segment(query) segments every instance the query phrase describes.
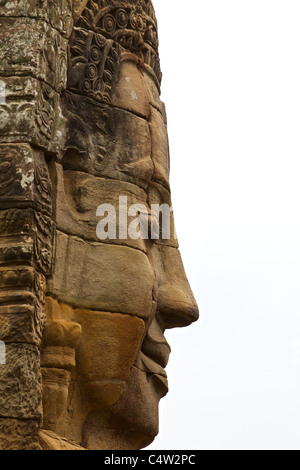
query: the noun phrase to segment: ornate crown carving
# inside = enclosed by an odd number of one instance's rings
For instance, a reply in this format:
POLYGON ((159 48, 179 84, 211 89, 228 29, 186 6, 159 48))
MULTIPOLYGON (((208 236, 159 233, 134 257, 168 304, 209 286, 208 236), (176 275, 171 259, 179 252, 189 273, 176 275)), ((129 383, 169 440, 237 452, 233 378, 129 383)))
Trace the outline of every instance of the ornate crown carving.
POLYGON ((157 22, 153 6, 150 0, 96 0, 98 1, 89 0, 81 15, 75 23, 75 26, 102 35, 107 39, 111 39, 126 49, 136 54, 143 59, 144 63, 152 68, 160 84, 162 78, 158 50, 158 45, 157 22))

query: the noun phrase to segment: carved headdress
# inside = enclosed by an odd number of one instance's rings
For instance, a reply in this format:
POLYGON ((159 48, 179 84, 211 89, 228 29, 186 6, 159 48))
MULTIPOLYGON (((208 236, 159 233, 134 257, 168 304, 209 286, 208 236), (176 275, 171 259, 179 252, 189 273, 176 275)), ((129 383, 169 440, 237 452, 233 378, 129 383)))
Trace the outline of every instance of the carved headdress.
POLYGON ((95 1, 91 0, 82 3, 78 10, 82 14, 75 19, 75 25, 70 45, 70 52, 71 58, 70 62, 69 81, 74 92, 78 82, 83 83, 83 89, 79 90, 101 101, 109 102, 109 96, 113 86, 116 63, 120 54, 120 49, 134 53, 145 66, 151 69, 159 86, 162 78, 158 50, 158 44, 157 23, 154 10, 151 2, 147 0, 129 0, 125 2, 102 0, 95 1))

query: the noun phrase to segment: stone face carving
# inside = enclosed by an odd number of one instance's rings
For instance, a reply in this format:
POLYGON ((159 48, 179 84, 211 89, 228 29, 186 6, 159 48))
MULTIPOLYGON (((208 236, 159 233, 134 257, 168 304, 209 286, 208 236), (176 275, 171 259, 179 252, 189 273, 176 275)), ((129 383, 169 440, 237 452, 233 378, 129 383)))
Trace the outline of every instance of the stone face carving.
POLYGON ((165 329, 186 326, 198 319, 198 309, 183 268, 174 229, 173 213, 170 218, 170 237, 164 238, 161 217, 157 212, 151 219, 151 205, 171 207, 169 179, 170 162, 165 108, 160 99, 161 76, 158 53, 157 24, 151 0, 72 0, 46 1, 0 1, 0 82, 5 85, 5 96, 0 102, 0 340, 6 344, 6 364, 0 364, 0 449, 73 450, 98 449, 140 449, 150 444, 158 433, 158 402, 169 391, 165 369, 171 349, 164 336, 165 329), (97 230, 99 220, 98 207, 101 203, 114 209, 116 237, 100 239, 97 230), (129 236, 131 226, 143 228, 147 234, 154 230, 156 237, 129 236), (123 202, 138 209, 128 211, 123 202))

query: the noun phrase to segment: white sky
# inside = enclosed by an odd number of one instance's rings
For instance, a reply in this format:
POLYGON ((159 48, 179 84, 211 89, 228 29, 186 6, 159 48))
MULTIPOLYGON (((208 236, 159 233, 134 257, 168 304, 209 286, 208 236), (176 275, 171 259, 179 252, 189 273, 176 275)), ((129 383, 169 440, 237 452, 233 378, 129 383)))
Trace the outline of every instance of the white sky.
POLYGON ((207 450, 270 449, 300 449, 300 226, 299 215, 300 193, 300 5, 298 0, 153 0, 159 22, 160 54, 164 74, 162 96, 167 105, 171 154, 171 183, 177 230, 186 271, 201 311, 201 320, 189 328, 170 331, 167 336, 173 350, 168 368, 170 393, 160 404, 160 434, 150 449, 203 449, 207 450))

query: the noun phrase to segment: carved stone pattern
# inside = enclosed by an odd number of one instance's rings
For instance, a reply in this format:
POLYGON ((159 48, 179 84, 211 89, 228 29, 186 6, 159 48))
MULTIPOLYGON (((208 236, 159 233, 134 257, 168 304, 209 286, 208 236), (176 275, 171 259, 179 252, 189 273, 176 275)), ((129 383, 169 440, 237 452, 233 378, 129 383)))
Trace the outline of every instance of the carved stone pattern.
POLYGON ((33 151, 29 145, 0 145, 0 168, 1 172, 0 185, 0 332, 1 340, 6 342, 25 343, 40 346, 45 323, 45 313, 44 308, 46 284, 46 276, 50 275, 52 267, 53 251, 55 228, 51 218, 52 211, 51 204, 51 187, 48 169, 41 151, 33 151))
POLYGON ((2 268, 0 271, 0 290, 6 290, 14 288, 31 289, 37 297, 38 302, 42 305, 45 303, 45 293, 46 281, 44 276, 39 273, 31 267, 20 266, 16 268, 2 268))
POLYGON ((5 86, 5 99, 0 102, 0 322, 0 340, 6 343, 6 364, 0 368, 0 450, 25 450, 38 449, 38 430, 41 423, 42 407, 40 361, 40 348, 46 320, 45 307, 46 277, 51 275, 54 247, 55 226, 52 220, 52 199, 50 178, 43 150, 54 154, 60 147, 60 138, 63 134, 63 122, 59 97, 66 87, 67 69, 67 48, 73 25, 71 0, 58 0, 54 2, 46 0, 0 0, 1 33, 0 38, 0 78, 5 86))
POLYGON ((47 144, 50 142, 53 135, 54 129, 55 119, 54 119, 56 108, 56 94, 54 90, 49 86, 45 84, 41 83, 40 94, 40 100, 39 98, 36 104, 35 117, 38 131, 38 138, 41 142, 45 142, 45 146, 47 149, 47 144))
MULTIPOLYGON (((31 228, 21 235, 17 234, 13 237, 13 232, 6 236, 11 238, 2 246, 0 246, 0 265, 8 263, 19 263, 25 262, 36 268, 43 274, 47 276, 51 274, 53 257, 53 248, 55 232, 55 226, 50 218, 44 216, 33 210, 27 220, 26 226, 31 228)), ((9 233, 9 227, 25 220, 23 210, 12 213, 3 211, 0 214, 0 219, 3 224, 1 228, 1 236, 4 230, 9 233)), ((13 229, 16 230, 16 225, 13 229)))
POLYGON ((144 63, 150 66, 153 70, 160 84, 162 76, 158 51, 158 42, 157 23, 153 7, 150 3, 145 0, 144 1, 132 0, 118 5, 107 0, 97 1, 90 0, 78 21, 76 25, 85 29, 94 31, 103 35, 117 42, 125 49, 137 54, 143 59, 144 63))
POLYGON ((47 150, 54 150, 54 146, 53 139, 55 132, 56 119, 59 114, 59 96, 52 87, 42 82, 30 77, 5 77, 0 79, 6 84, 7 99, 5 103, 0 103, 0 138, 2 143, 26 142, 47 150))
POLYGON ((87 96, 99 101, 109 104, 113 93, 119 68, 119 62, 120 48, 118 44, 111 40, 107 40, 103 35, 75 28, 70 43, 70 55, 68 81, 68 89, 87 96))
POLYGON ((36 165, 34 171, 34 177, 35 189, 38 194, 38 198, 42 206, 50 209, 46 212, 51 215, 52 198, 51 197, 51 188, 50 177, 48 169, 45 164, 44 166, 40 165, 36 165))
POLYGON ((25 17, 41 19, 46 21, 64 37, 68 38, 71 33, 73 23, 72 16, 72 0, 57 0, 53 1, 45 0, 27 0, 23 1, 17 0, 0 0, 0 16, 5 17, 25 17))
POLYGON ((29 146, 22 146, 6 145, 0 147, 0 207, 16 207, 16 205, 28 206, 31 205, 39 211, 51 216, 52 211, 51 188, 50 178, 47 166, 42 157, 34 156, 29 146))

